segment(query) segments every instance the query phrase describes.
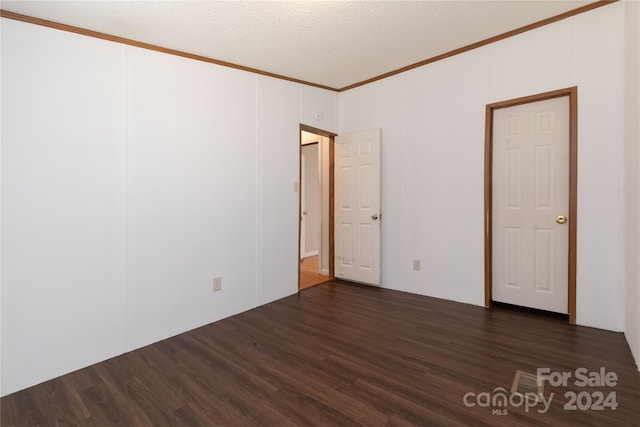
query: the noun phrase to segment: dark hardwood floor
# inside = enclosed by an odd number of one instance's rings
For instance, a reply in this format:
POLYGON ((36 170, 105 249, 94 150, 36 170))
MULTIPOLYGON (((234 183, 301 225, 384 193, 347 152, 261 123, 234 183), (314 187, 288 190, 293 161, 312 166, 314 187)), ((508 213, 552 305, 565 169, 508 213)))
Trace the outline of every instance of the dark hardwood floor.
POLYGON ((101 426, 242 426, 253 425, 284 426, 323 426, 354 425, 373 426, 446 425, 625 426, 640 425, 640 374, 636 369, 623 334, 569 325, 566 320, 505 307, 489 309, 370 287, 330 282, 303 291, 295 295, 86 368, 2 398, 2 426, 56 425, 101 426), (543 403, 529 409, 518 405, 519 399, 507 406, 479 406, 503 389, 510 389, 516 370, 535 373, 537 367, 573 374, 566 386, 545 384, 544 396, 551 401, 548 411, 541 413, 543 403), (616 385, 579 387, 574 374, 578 367, 597 373, 601 367, 618 375, 616 385), (599 399, 598 391, 606 396, 615 391, 616 410, 564 410, 573 392, 584 409, 599 399))

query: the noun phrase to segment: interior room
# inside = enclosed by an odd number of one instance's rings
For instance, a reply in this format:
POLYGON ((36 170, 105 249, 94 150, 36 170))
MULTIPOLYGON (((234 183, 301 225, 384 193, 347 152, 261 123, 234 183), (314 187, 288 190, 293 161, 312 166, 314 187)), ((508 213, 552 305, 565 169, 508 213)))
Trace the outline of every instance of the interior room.
POLYGON ((628 425, 640 419, 640 7, 637 1, 379 2, 0 2, 0 137, 0 390, 3 425, 628 425), (529 232, 509 220, 536 217, 542 211, 546 222, 529 232), (306 259, 323 279, 303 287, 302 266, 306 259), (530 278, 537 303, 523 293, 530 278), (521 216, 528 199, 536 206, 521 216))

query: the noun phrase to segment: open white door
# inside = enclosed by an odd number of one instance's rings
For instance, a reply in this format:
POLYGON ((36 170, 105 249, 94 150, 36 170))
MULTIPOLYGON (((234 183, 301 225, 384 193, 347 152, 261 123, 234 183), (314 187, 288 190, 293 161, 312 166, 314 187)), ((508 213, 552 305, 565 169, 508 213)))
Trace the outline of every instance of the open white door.
POLYGON ((380 286, 380 169, 381 135, 380 128, 335 137, 335 277, 351 281, 380 286))

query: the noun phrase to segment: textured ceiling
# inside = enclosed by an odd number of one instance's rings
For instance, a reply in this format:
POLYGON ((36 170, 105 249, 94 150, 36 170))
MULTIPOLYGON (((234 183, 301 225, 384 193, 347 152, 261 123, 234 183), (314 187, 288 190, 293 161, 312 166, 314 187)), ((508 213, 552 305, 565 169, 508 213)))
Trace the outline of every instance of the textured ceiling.
POLYGON ((3 10, 92 30, 202 56, 333 88, 342 88, 574 9, 595 2, 582 0, 488 1, 474 0, 470 1, 153 1, 1 1, 0 6, 3 10))

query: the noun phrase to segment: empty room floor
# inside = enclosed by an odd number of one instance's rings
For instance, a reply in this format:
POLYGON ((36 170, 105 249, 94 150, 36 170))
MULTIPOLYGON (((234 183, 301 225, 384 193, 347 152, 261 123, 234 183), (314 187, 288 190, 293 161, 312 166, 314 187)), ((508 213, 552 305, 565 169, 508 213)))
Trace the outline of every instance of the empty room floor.
POLYGON ((247 425, 304 426, 362 425, 367 426, 453 425, 627 426, 640 424, 640 377, 622 333, 568 325, 567 320, 504 307, 484 308, 384 289, 330 281, 300 293, 97 364, 2 398, 2 426, 54 425, 119 426, 243 426, 247 425), (543 401, 537 403, 509 393, 515 373, 519 370, 534 374, 543 367, 555 384, 544 383, 543 401))

